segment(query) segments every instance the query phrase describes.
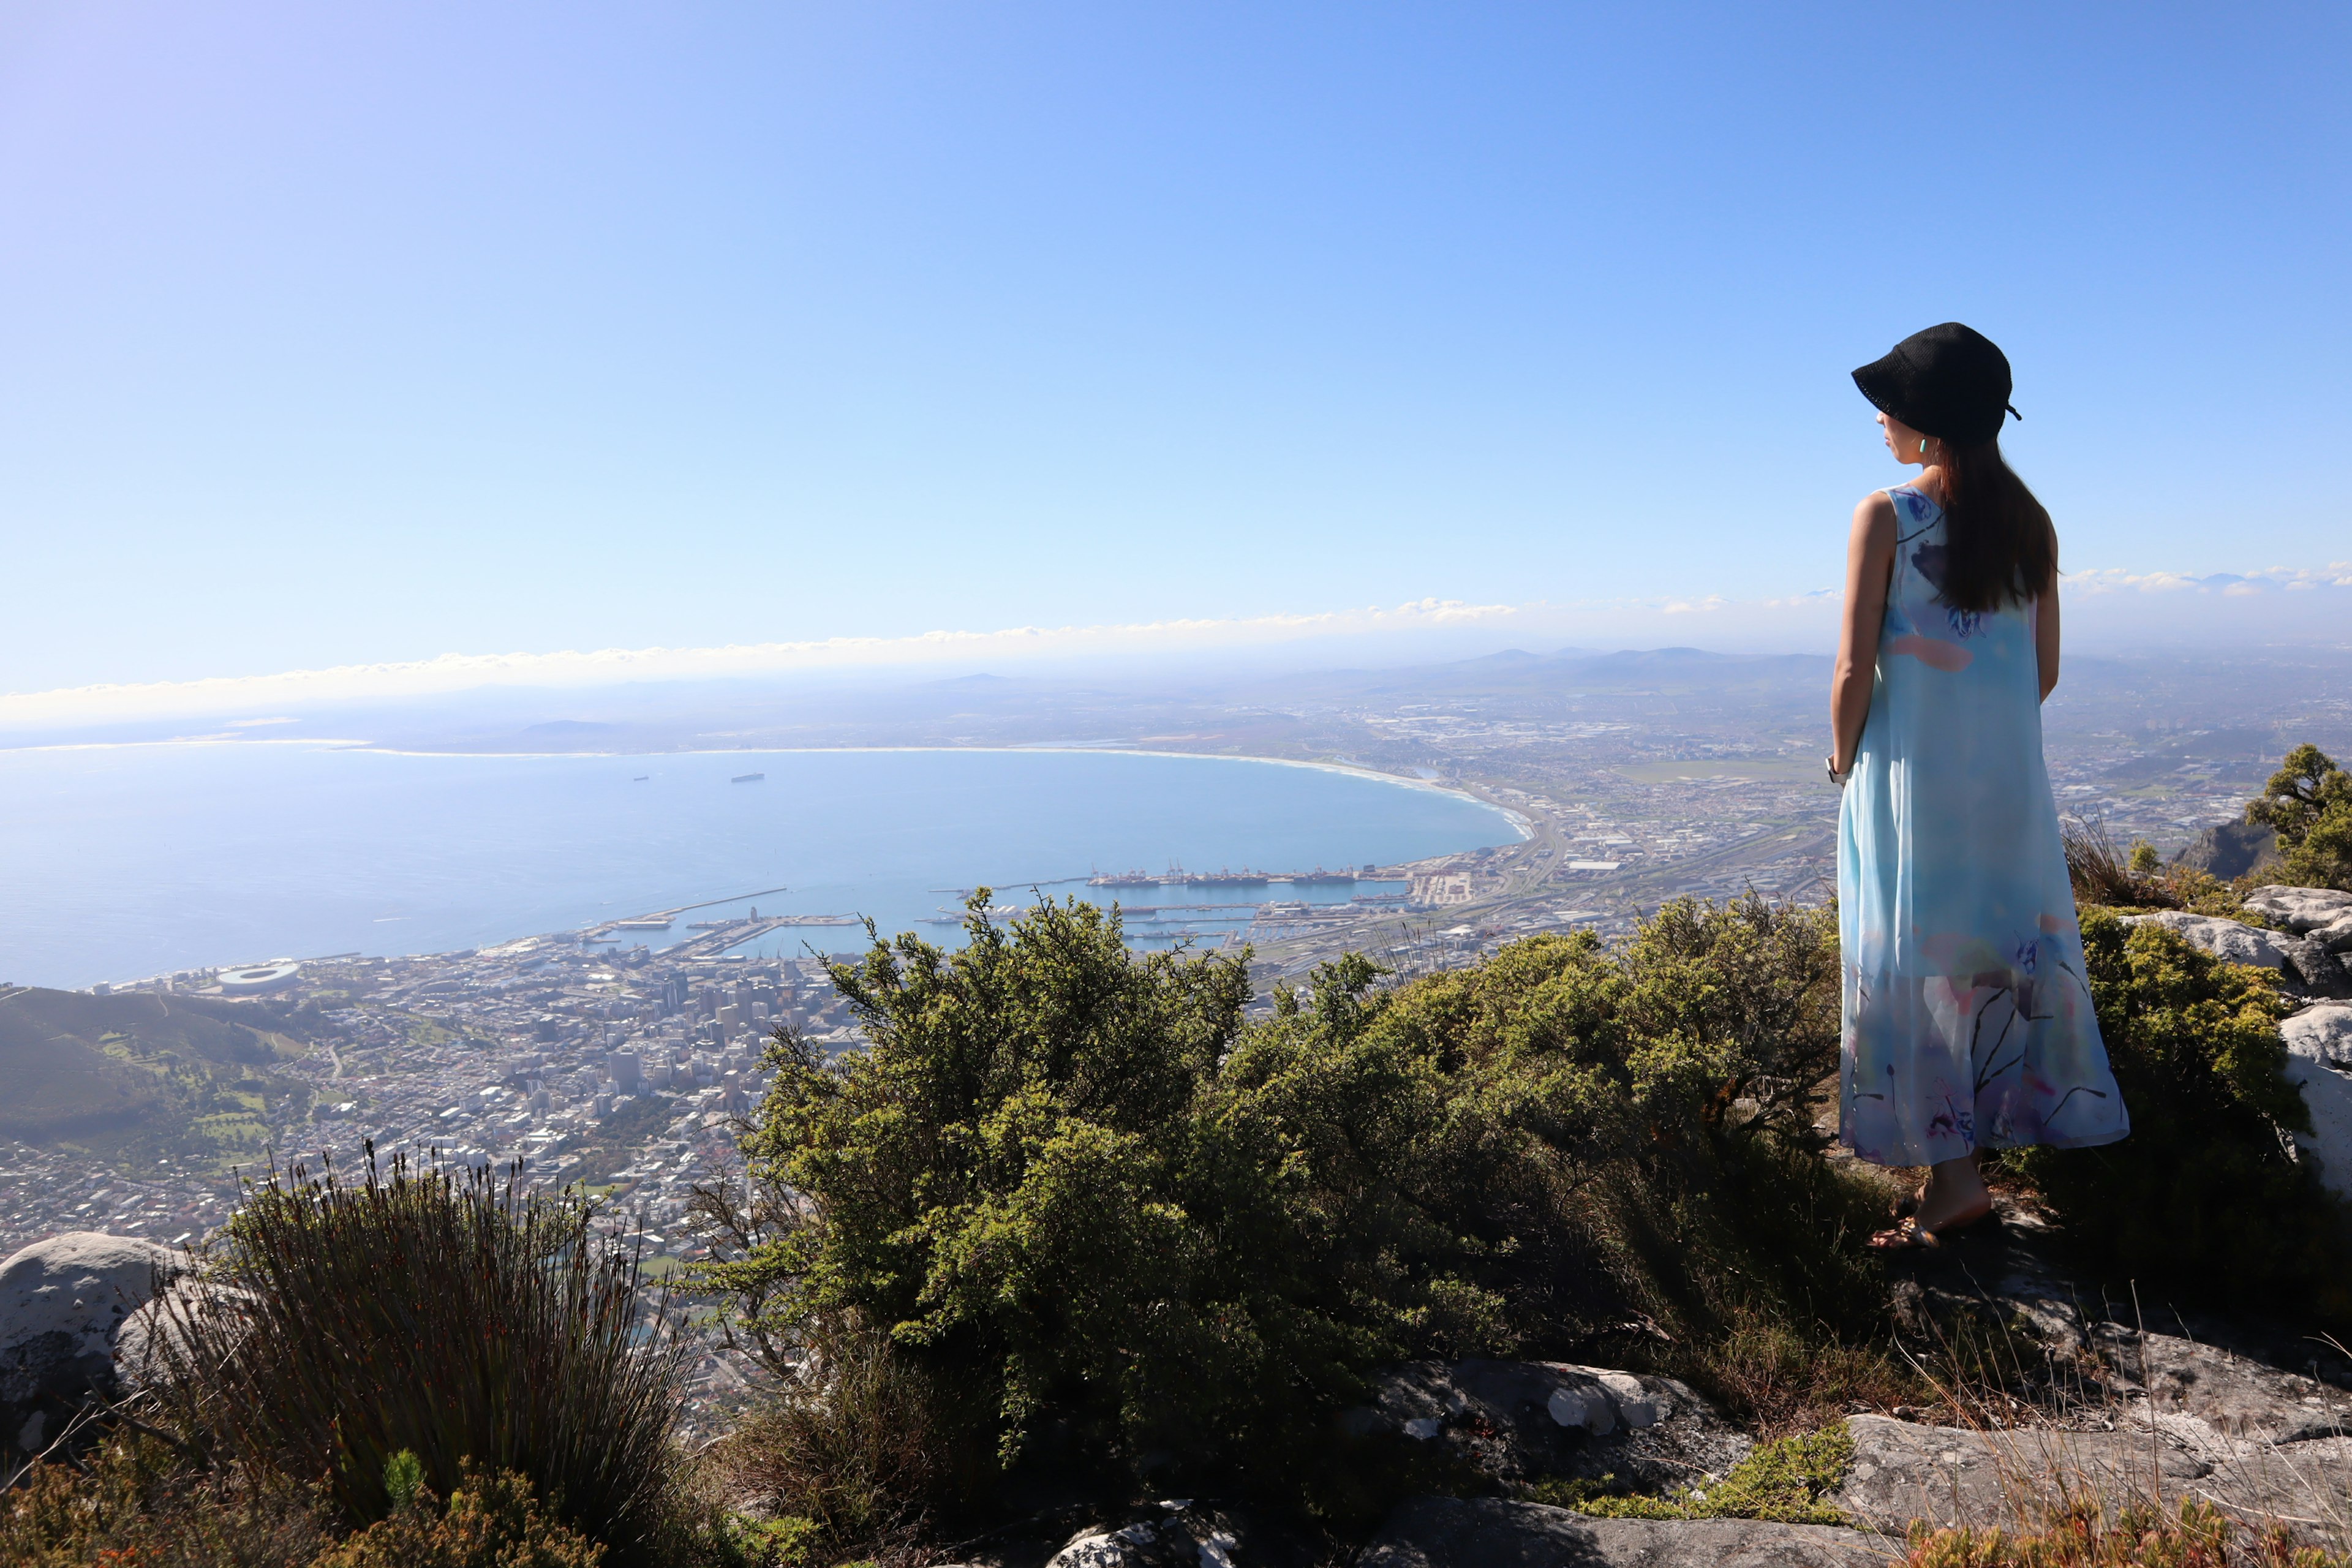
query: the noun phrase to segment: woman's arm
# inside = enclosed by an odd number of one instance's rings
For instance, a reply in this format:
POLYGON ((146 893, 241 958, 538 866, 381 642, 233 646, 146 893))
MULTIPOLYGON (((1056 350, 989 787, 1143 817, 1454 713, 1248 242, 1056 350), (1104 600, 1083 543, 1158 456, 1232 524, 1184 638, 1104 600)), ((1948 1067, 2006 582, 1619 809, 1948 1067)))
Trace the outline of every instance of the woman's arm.
POLYGON ((1833 764, 1841 774, 1852 769, 1870 708, 1877 654, 1895 552, 1896 528, 1893 503, 1885 492, 1874 492, 1856 507, 1851 536, 1843 632, 1832 683, 1833 764))
POLYGON ((2060 668, 2061 627, 2057 571, 2053 565, 2050 579, 2038 597, 2035 630, 2041 698, 2045 702, 2058 682, 2060 668))

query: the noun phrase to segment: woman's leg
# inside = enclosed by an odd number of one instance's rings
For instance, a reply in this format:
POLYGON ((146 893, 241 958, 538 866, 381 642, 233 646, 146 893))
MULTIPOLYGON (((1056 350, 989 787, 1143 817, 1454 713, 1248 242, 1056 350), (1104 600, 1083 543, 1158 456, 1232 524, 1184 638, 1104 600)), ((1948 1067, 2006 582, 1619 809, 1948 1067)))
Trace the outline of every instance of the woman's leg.
POLYGON ((1973 1151, 1968 1155, 1935 1163, 1912 1216, 1903 1225, 1873 1236, 1873 1247, 1899 1249, 1923 1245, 1935 1239, 1934 1233, 1973 1222, 1990 1211, 1990 1195, 1979 1169, 1977 1155, 1973 1151))
POLYGON ((1973 1150, 1969 1154, 1934 1164, 1915 1216, 1919 1226, 1933 1231, 1958 1223, 1966 1223, 1980 1216, 1990 1210, 1990 1195, 1979 1169, 1978 1155, 1973 1150))

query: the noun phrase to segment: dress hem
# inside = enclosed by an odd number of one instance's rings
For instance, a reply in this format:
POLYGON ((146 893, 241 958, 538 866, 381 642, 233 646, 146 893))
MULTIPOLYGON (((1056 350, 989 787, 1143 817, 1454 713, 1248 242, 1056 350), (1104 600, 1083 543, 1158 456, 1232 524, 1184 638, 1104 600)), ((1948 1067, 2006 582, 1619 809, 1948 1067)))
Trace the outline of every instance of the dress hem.
MULTIPOLYGON (((2012 1142, 1981 1140, 1961 1154, 1948 1155, 1944 1159, 1962 1158, 1967 1153, 1996 1152, 2010 1149, 2037 1147, 2069 1150, 2100 1147, 2124 1141, 2131 1134, 2128 1127, 2074 1139, 2041 1138, 2012 1142)), ((1835 1143, 1855 1158, 1883 1169, 1908 1169, 1928 1167, 1942 1161, 1898 1158, 1878 1159, 1861 1151, 1851 1140, 1840 1135, 1835 1143)))

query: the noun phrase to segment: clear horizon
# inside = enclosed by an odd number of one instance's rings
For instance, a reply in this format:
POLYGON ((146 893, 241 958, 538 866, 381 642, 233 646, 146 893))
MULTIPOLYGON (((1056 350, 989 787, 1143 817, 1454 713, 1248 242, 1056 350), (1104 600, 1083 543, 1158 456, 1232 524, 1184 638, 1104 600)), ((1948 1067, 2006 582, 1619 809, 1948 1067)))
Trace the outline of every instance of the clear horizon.
POLYGON ((2347 422, 2344 169, 2352 16, 2314 5, 2220 16, 2186 8, 1996 7, 1924 31, 1859 5, 1491 15, 1358 8, 799 7, 319 10, 272 2, 206 9, 29 5, 0 15, 0 287, 12 374, 0 390, 0 498, 17 587, 0 642, 0 689, 50 713, 85 689, 244 680, 257 702, 289 673, 617 650, 861 647, 992 658, 1036 629, 1128 656, 1429 630, 1448 605, 1510 641, 1812 647, 1855 497, 1897 478, 1845 373, 1919 325, 1961 318, 2001 341, 2018 367, 2011 457, 2059 517, 2067 561, 2127 633, 2141 593, 2168 636, 2340 642, 2352 573, 2331 461, 2347 422))

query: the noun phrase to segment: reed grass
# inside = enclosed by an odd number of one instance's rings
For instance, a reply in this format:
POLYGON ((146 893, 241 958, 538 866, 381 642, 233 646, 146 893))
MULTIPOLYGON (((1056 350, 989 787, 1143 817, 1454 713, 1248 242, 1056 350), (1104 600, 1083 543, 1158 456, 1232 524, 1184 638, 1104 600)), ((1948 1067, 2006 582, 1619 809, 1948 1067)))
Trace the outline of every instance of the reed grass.
POLYGON ((205 1261, 208 1289, 168 1299, 156 1389, 177 1426, 200 1450, 318 1482, 352 1524, 368 1525, 391 1512, 387 1461, 413 1452, 425 1487, 446 1498, 465 1486, 467 1469, 518 1472, 565 1522, 614 1549, 616 1564, 651 1557, 666 1522, 685 1342, 663 1307, 643 1303, 637 1256, 597 1234, 589 1203, 523 1191, 515 1174, 415 1168, 397 1157, 385 1175, 370 1152, 365 1179, 355 1186, 298 1168, 254 1185, 223 1243, 205 1261))

